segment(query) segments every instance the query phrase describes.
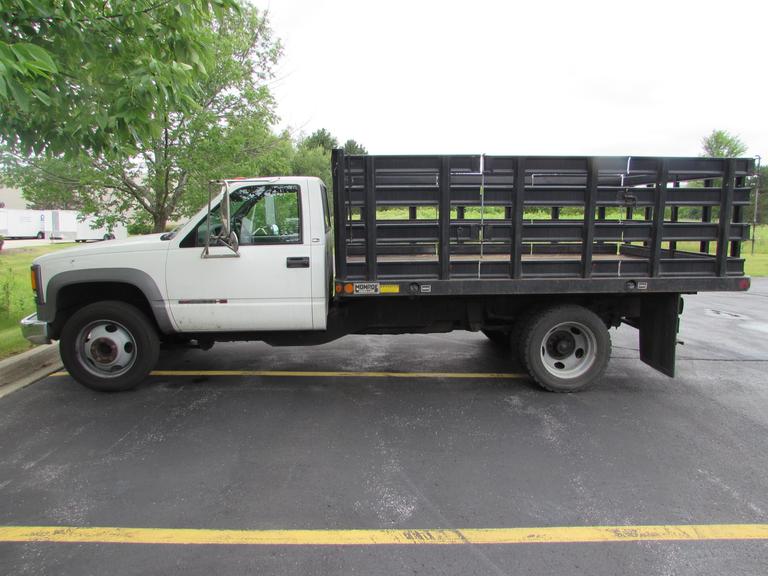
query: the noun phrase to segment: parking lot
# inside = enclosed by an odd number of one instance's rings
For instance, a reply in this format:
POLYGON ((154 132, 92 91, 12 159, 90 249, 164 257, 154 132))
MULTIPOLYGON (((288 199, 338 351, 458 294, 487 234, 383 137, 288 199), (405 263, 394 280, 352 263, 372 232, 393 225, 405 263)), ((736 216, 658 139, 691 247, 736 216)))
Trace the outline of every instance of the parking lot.
POLYGON ((687 296, 675 380, 662 376, 638 361, 636 330, 626 327, 612 332, 614 353, 605 378, 587 393, 560 395, 540 391, 482 334, 459 332, 441 335, 359 336, 312 348, 272 348, 263 344, 218 344, 208 352, 193 350, 164 356, 158 373, 136 392, 112 395, 91 392, 60 373, 0 399, 0 573, 5 574, 391 574, 764 574, 768 561, 768 281, 756 280, 750 293, 687 296))

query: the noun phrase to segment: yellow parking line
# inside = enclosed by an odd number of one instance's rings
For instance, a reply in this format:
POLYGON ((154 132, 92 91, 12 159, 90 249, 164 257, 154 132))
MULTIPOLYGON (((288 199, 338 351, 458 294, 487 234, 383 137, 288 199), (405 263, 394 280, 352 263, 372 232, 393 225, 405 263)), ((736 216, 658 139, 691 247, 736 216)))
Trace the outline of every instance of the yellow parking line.
MULTIPOLYGON (((248 370, 156 370, 149 374, 155 376, 181 377, 198 376, 251 376, 274 377, 354 377, 377 378, 442 378, 499 379, 511 379, 522 378, 527 375, 520 373, 464 373, 442 372, 378 372, 356 371, 273 371, 248 370)), ((55 372, 51 376, 67 376, 68 372, 55 372)))
POLYGON ((103 527, 43 526, 0 526, 0 542, 49 542, 190 545, 301 545, 305 546, 430 545, 578 543, 660 541, 757 540, 768 540, 768 524, 701 524, 695 525, 595 526, 572 527, 440 529, 320 530, 227 530, 103 527))

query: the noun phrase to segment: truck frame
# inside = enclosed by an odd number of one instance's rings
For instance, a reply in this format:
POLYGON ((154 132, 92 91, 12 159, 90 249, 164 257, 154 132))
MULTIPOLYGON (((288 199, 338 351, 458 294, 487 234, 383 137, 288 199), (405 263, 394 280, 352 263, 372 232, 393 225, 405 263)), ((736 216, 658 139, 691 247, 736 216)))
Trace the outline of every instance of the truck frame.
POLYGON ((190 342, 206 348, 215 341, 262 340, 274 345, 306 345, 330 341, 348 334, 392 334, 479 330, 520 360, 533 379, 549 391, 578 391, 601 377, 610 356, 609 328, 625 323, 638 329, 641 361, 673 377, 682 295, 705 291, 742 291, 750 288, 740 250, 750 231, 742 216, 751 196, 747 178, 755 172, 752 158, 586 157, 454 155, 420 156, 348 156, 338 149, 332 153, 332 211, 325 186, 315 179, 274 178, 224 181, 224 191, 177 233, 154 239, 151 249, 159 253, 157 242, 168 241, 163 262, 168 288, 145 280, 158 274, 123 255, 120 262, 106 245, 100 253, 111 257, 82 258, 83 273, 59 272, 48 255, 33 265, 39 312, 21 323, 26 335, 37 342, 60 337, 65 366, 81 383, 100 390, 123 390, 137 385, 154 366, 160 341, 169 345, 190 342), (301 321, 299 300, 277 302, 280 287, 269 279, 277 265, 297 271, 311 268, 311 313, 301 321), (209 283, 209 288, 174 294, 175 279, 191 267, 219 276, 223 283, 247 283, 263 273, 263 287, 226 290, 209 283), (251 190, 266 207, 260 226, 252 223, 242 190, 251 190), (261 296, 276 304, 245 315, 226 305, 261 296), (295 211, 276 224, 276 196, 297 193, 295 211), (259 270, 234 261, 250 257, 259 270), (185 249, 202 248, 202 258, 185 249), (120 346, 133 348, 131 355, 119 351, 120 346))

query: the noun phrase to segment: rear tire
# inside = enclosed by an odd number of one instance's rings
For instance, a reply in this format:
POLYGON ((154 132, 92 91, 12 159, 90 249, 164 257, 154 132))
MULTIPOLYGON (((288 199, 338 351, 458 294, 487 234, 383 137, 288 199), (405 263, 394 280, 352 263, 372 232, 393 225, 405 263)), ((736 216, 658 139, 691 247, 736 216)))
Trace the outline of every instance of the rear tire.
POLYGON ((75 380, 87 387, 97 391, 114 392, 130 390, 143 381, 156 364, 159 356, 159 339, 155 327, 141 310, 132 305, 118 301, 102 301, 85 306, 73 314, 66 322, 61 332, 60 351, 63 363, 75 380))
POLYGON ((606 369, 611 352, 611 341, 606 324, 592 310, 576 305, 564 305, 546 309, 531 317, 524 328, 520 343, 520 358, 531 377, 542 387, 553 392, 576 392, 584 389, 600 378, 606 369))

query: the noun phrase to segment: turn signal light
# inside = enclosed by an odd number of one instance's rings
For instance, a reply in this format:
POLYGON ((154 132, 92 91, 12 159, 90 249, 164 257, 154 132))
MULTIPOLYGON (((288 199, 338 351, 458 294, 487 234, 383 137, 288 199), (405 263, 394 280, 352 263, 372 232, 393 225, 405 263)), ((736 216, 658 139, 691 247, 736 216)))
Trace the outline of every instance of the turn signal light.
POLYGON ((32 289, 35 295, 35 300, 37 304, 43 304, 42 284, 41 279, 40 267, 34 264, 31 268, 31 273, 30 277, 32 289))
POLYGON ((349 283, 348 283, 344 285, 344 292, 347 294, 352 294, 354 290, 354 288, 353 284, 349 283))

